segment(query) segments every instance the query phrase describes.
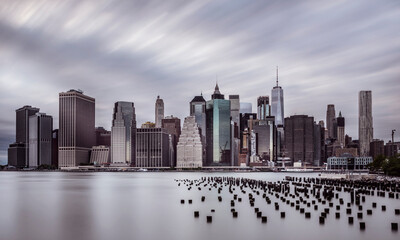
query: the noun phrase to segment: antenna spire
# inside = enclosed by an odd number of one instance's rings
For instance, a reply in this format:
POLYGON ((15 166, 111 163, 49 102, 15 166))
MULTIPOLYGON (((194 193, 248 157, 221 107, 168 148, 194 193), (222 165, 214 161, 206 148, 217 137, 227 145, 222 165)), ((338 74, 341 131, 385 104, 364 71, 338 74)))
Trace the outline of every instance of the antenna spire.
POLYGON ((279 86, 278 83, 278 65, 276 68, 276 86, 278 87, 279 86))

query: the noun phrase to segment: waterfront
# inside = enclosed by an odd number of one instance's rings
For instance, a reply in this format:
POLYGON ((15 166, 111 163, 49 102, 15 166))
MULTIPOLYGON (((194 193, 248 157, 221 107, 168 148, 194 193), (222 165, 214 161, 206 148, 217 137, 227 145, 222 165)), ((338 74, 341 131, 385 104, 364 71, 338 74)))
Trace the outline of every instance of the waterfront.
MULTIPOLYGON (((311 210, 312 217, 308 219, 288 206, 281 203, 281 211, 286 211, 286 218, 282 219, 272 205, 256 200, 256 205, 268 218, 267 224, 262 224, 248 204, 246 196, 243 202, 234 206, 239 213, 239 218, 233 218, 230 209, 230 194, 225 188, 219 195, 216 190, 210 191, 193 189, 189 191, 184 187, 178 187, 174 179, 198 179, 202 177, 217 176, 243 177, 268 181, 280 181, 286 176, 317 177, 317 173, 254 173, 159 172, 114 173, 22 172, 1 172, 0 177, 0 240, 41 239, 97 239, 240 239, 313 239, 317 238, 332 239, 398 239, 400 233, 391 231, 390 222, 400 222, 400 216, 394 214, 394 208, 400 208, 400 203, 398 199, 367 197, 364 206, 370 206, 375 201, 379 205, 370 216, 364 215, 363 220, 366 224, 366 230, 361 232, 357 224, 349 225, 345 213, 345 208, 341 209, 343 218, 336 220, 333 213, 328 216, 324 225, 318 224, 318 211, 311 210), (213 216, 213 223, 206 223, 205 213, 213 216), (193 199, 193 204, 180 204, 181 199, 193 199), (382 203, 388 207, 386 213, 379 210, 382 203), (200 210, 200 218, 194 218, 192 213, 200 210), (222 195, 223 201, 219 202, 216 197, 222 195), (206 200, 203 204, 200 199, 204 195, 206 200), (216 209, 215 213, 210 213, 211 209, 216 209)), ((342 194, 345 202, 349 201, 349 194, 342 194)), ((356 206, 353 206, 353 216, 356 212, 356 206)))

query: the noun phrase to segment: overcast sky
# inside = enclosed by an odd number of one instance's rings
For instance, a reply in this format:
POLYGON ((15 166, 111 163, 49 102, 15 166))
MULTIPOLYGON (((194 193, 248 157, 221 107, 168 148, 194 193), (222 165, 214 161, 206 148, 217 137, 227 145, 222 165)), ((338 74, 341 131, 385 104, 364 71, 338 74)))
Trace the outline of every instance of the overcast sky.
POLYGON ((304 114, 314 116, 316 121, 325 120, 327 104, 335 104, 337 114, 341 111, 346 120, 346 134, 358 139, 358 91, 372 89, 373 101, 374 138, 389 140, 392 129, 397 129, 396 138, 400 139, 400 0, 324 1, 215 1, 153 1, 149 0, 137 1, 44 1, 0 0, 0 165, 7 161, 7 146, 15 140, 15 109, 27 105, 38 107, 44 112, 54 117, 54 128, 58 128, 58 93, 72 88, 81 89, 88 95, 96 99, 96 125, 110 129, 113 103, 119 100, 135 102, 138 125, 148 120, 154 121, 154 106, 157 95, 164 99, 166 115, 173 115, 183 118, 189 114, 189 101, 202 92, 207 101, 213 92, 217 74, 220 90, 224 95, 239 94, 242 102, 252 102, 254 112, 256 98, 261 95, 270 95, 271 89, 275 84, 275 70, 278 65, 280 84, 284 88, 285 116, 304 114))

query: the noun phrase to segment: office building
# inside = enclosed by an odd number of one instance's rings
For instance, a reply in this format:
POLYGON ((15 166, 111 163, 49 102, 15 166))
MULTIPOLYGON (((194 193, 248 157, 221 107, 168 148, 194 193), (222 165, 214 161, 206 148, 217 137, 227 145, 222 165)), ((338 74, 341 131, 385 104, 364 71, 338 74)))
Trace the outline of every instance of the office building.
POLYGON ((345 118, 343 117, 342 116, 341 112, 339 112, 339 116, 337 117, 335 122, 336 124, 336 128, 337 132, 336 137, 338 143, 342 148, 345 147, 345 118))
POLYGON ((115 103, 114 108, 112 125, 111 132, 111 162, 114 164, 125 164, 134 166, 135 162, 135 158, 136 122, 135 108, 133 102, 124 102, 120 101, 115 103))
POLYGON ((372 92, 370 91, 360 91, 359 94, 359 142, 360 156, 369 156, 369 150, 370 142, 372 142, 373 138, 373 128, 372 105, 372 92))
POLYGON ((281 86, 279 86, 278 81, 278 67, 277 69, 276 82, 276 86, 272 88, 271 95, 271 115, 276 117, 275 118, 275 123, 277 127, 283 127, 284 125, 284 99, 283 90, 281 86))
POLYGON ((52 156, 51 165, 55 167, 58 167, 58 154, 59 156, 58 149, 58 131, 59 133, 58 129, 56 129, 52 131, 52 156))
POLYGON ((12 154, 8 156, 8 165, 20 168, 29 167, 29 117, 39 112, 39 108, 35 108, 28 105, 23 107, 16 110, 16 142, 10 145, 10 150, 7 152, 12 154), (20 160, 24 157, 24 163, 20 160))
POLYGON ((163 99, 160 98, 160 96, 157 96, 157 99, 155 105, 155 126, 156 128, 160 128, 162 124, 162 120, 164 117, 164 104, 163 99))
POLYGON ((311 165, 314 164, 314 118, 306 115, 296 115, 285 118, 285 138, 286 150, 290 159, 291 159, 292 163, 296 162, 300 162, 307 165, 311 165))
POLYGON ((206 132, 206 102, 202 95, 202 94, 199 96, 195 96, 190 103, 190 116, 194 116, 195 120, 198 125, 201 132, 202 137, 202 141, 205 142, 206 132))
POLYGON ((181 133, 181 123, 180 119, 171 115, 172 116, 168 116, 163 119, 162 120, 162 128, 166 130, 166 131, 170 136, 171 147, 170 152, 171 156, 170 157, 170 166, 172 167, 176 166, 176 162, 177 156, 176 157, 177 151, 177 145, 179 137, 181 133))
POLYGON ((349 155, 344 155, 346 156, 336 157, 329 157, 327 161, 327 166, 328 170, 334 170, 334 169, 343 171, 344 170, 360 170, 367 169, 369 164, 373 162, 373 158, 371 157, 356 157, 349 155))
POLYGON ((29 168, 36 168, 41 165, 45 165, 52 166, 52 138, 53 124, 53 120, 52 116, 47 115, 44 113, 37 113, 29 117, 29 164, 29 168))
POLYGON ((165 129, 159 128, 138 128, 136 136, 136 167, 146 168, 153 167, 170 167, 169 151, 170 147, 169 135, 165 129))
POLYGON ((269 96, 259 96, 257 100, 257 116, 259 120, 265 120, 269 115, 270 117, 270 109, 269 100, 269 96))
POLYGON ((231 136, 230 105, 230 101, 224 99, 224 95, 220 93, 219 88, 217 83, 211 100, 207 101, 206 106, 206 140, 207 144, 206 148, 207 156, 207 165, 231 165, 231 136))
POLYGON ((238 157, 240 145, 240 137, 239 133, 240 125, 240 100, 239 95, 229 95, 230 106, 231 122, 231 166, 237 166, 238 164, 238 157))
POLYGON ((334 125, 336 116, 335 113, 335 108, 334 104, 329 104, 328 106, 327 104, 327 109, 326 118, 328 134, 328 138, 332 138, 331 139, 335 138, 335 130, 334 125))
POLYGON ((200 131, 198 125, 194 116, 190 116, 185 118, 182 130, 177 147, 177 168, 201 168, 203 165, 203 148, 202 144, 200 131))
POLYGON ((59 93, 59 167, 73 167, 89 163, 89 157, 90 151, 96 140, 95 137, 95 99, 89 96, 83 94, 82 90, 75 90, 71 89, 70 91, 59 93))
POLYGON ((375 139, 370 144, 370 157, 371 155, 374 159, 379 156, 383 156, 385 155, 384 148, 384 142, 383 140, 379 140, 375 139))
POLYGON ((111 146, 111 131, 109 131, 105 129, 102 127, 96 127, 95 133, 96 135, 96 146, 111 146))
POLYGON ((277 151, 276 138, 277 136, 275 122, 274 123, 275 117, 271 116, 266 116, 268 117, 264 117, 264 120, 254 119, 248 119, 248 130, 250 133, 250 146, 249 155, 252 156, 249 161, 250 165, 257 163, 257 162, 267 166, 268 162, 267 161, 277 161, 277 151))
POLYGON ((108 146, 101 145, 99 146, 93 146, 91 150, 90 161, 90 163, 92 163, 95 165, 102 165, 110 163, 110 156, 109 151, 110 153, 110 147, 108 146))

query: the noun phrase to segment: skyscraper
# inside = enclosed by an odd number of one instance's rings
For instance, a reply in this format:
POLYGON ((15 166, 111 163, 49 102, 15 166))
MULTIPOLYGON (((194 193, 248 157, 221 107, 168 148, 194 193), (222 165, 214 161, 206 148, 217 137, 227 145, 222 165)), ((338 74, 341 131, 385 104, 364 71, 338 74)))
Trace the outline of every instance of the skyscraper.
POLYGON ((177 149, 177 168, 197 168, 203 166, 203 148, 199 128, 194 116, 190 116, 185 118, 182 130, 182 134, 180 135, 178 144, 177 149))
POLYGON ((39 112, 39 108, 35 108, 30 106, 25 106, 16 110, 16 142, 10 145, 8 160, 8 165, 18 167, 29 167, 29 117, 39 112))
POLYGON ((339 145, 343 148, 345 147, 345 119, 342 115, 340 110, 339 115, 336 119, 337 129, 337 141, 339 145))
POLYGON ((275 123, 277 127, 284 126, 284 99, 283 90, 278 84, 278 67, 277 69, 276 82, 276 86, 272 88, 271 95, 271 115, 276 117, 275 118, 275 123))
POLYGON ((257 118, 260 120, 265 120, 266 118, 267 117, 271 115, 270 113, 269 96, 259 96, 257 100, 257 118))
POLYGON ((176 166, 176 162, 177 146, 178 140, 181 133, 181 123, 180 119, 171 115, 172 116, 168 116, 163 119, 162 120, 162 128, 166 130, 167 132, 171 137, 171 141, 173 153, 171 154, 170 161, 170 166, 172 167, 176 166))
POLYGON ((120 101, 115 103, 113 117, 111 133, 111 162, 115 164, 119 164, 124 163, 130 165, 135 165, 135 156, 136 124, 136 119, 134 103, 132 102, 126 102, 120 101))
POLYGON ((207 165, 218 165, 220 164, 229 165, 231 164, 230 152, 231 148, 231 135, 230 106, 230 101, 224 99, 224 95, 220 93, 219 88, 217 83, 215 89, 212 100, 207 101, 206 110, 206 132, 207 144, 206 148, 207 156, 207 165))
POLYGON ((335 138, 335 130, 334 125, 336 116, 335 113, 335 107, 333 104, 329 104, 328 106, 327 104, 327 109, 326 118, 328 134, 328 138, 335 138))
POLYGON ((160 96, 157 96, 157 99, 155 105, 155 126, 156 128, 160 128, 162 124, 162 121, 161 121, 164 117, 164 104, 163 99, 160 98, 160 96))
POLYGON ((360 156, 369 156, 369 151, 370 143, 373 139, 373 128, 372 105, 372 91, 360 91, 359 94, 359 150, 360 156))
POLYGON ((230 106, 231 122, 231 166, 237 166, 238 164, 238 158, 240 146, 240 136, 239 132, 240 126, 240 99, 239 95, 229 95, 230 106))
POLYGON ((306 115, 296 115, 285 118, 285 139, 286 149, 290 158, 292 162, 296 162, 300 161, 303 163, 312 165, 314 162, 314 118, 306 115))
POLYGON ((41 165, 52 165, 52 140, 53 120, 52 116, 47 115, 44 113, 37 113, 29 117, 29 167, 35 168, 41 165))
POLYGON ((59 93, 59 167, 71 167, 78 166, 83 163, 89 163, 89 154, 92 147, 95 143, 95 99, 86 95, 80 90, 71 89, 70 91, 59 93))
MULTIPOLYGON (((203 149, 203 161, 205 161, 206 138, 206 102, 202 94, 199 96, 195 96, 190 103, 190 116, 194 116, 195 120, 198 125, 201 136, 202 145, 203 149)), ((205 164, 205 162, 202 163, 205 164)))

